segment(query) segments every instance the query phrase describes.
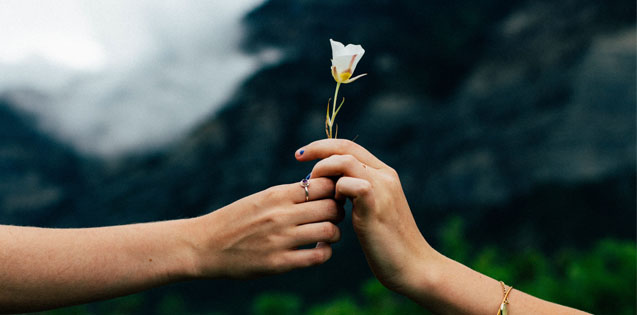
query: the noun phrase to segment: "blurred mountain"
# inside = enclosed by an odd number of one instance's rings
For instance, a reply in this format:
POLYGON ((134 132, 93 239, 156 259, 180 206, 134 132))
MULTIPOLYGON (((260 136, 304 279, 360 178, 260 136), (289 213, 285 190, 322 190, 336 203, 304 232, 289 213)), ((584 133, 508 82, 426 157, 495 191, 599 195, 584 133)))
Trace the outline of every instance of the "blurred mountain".
MULTIPOLYGON (((17 101, 38 103, 44 101, 45 96, 33 91, 23 90, 0 96, 0 184, 0 216, 3 223, 46 226, 58 226, 60 217, 65 222, 73 221, 74 201, 84 188, 84 179, 80 172, 80 159, 73 150, 42 133, 36 128, 34 119, 25 113, 16 112, 12 103, 17 101)), ((71 224, 83 224, 76 221, 71 224)))
MULTIPOLYGON (((354 139, 397 170, 424 235, 436 243, 436 232, 445 217, 467 217, 469 236, 479 243, 497 242, 507 249, 538 247, 549 251, 559 247, 585 245, 606 236, 635 239, 635 103, 636 35, 634 2, 578 0, 555 1, 376 1, 270 0, 246 16, 244 50, 256 54, 269 49, 280 50, 284 56, 281 63, 265 67, 242 84, 223 111, 203 122, 181 141, 165 149, 104 164, 81 162, 82 167, 63 169, 75 155, 35 133, 11 112, 0 112, 0 117, 17 125, 9 131, 32 135, 20 139, 5 135, 13 153, 28 149, 31 160, 0 155, 4 173, 15 173, 16 183, 27 182, 13 191, 32 191, 42 205, 32 204, 27 211, 72 220, 62 206, 70 197, 77 213, 91 213, 81 225, 113 224, 197 216, 275 184, 298 182, 313 166, 296 162, 292 153, 305 143, 323 138, 324 107, 335 86, 329 73, 329 38, 363 45, 367 52, 356 70, 370 75, 341 89, 346 102, 338 118, 340 138, 354 139), (24 168, 11 168, 14 161, 24 161, 24 168), (32 172, 40 177, 29 182, 32 172), (38 159, 46 151, 47 161, 38 159)), ((217 286, 216 297, 248 294, 264 288, 291 288, 309 296, 320 296, 337 285, 345 291, 341 279, 361 279, 371 276, 346 221, 343 242, 337 245, 334 259, 314 273, 294 273, 265 281, 217 286)), ((18 208, 5 205, 12 191, 0 186, 3 221, 19 223, 18 208)), ((208 290, 188 290, 193 297, 204 299, 212 293, 208 290)))
MULTIPOLYGON (((635 17, 625 15, 624 2, 579 1, 555 3, 547 1, 527 3, 506 9, 494 1, 478 6, 456 2, 441 4, 375 1, 365 4, 353 1, 338 5, 323 1, 294 2, 270 1, 248 15, 246 49, 257 52, 267 46, 282 49, 287 56, 282 63, 262 69, 240 87, 224 111, 199 126, 180 143, 164 151, 124 162, 85 199, 102 212, 119 212, 115 217, 139 220, 199 215, 274 184, 296 181, 309 171, 312 165, 300 165, 293 160, 293 152, 303 144, 323 137, 324 106, 334 86, 329 77, 329 48, 326 40, 331 37, 364 44, 368 52, 358 68, 371 74, 355 84, 345 85, 342 92, 348 100, 339 117, 341 138, 353 138, 398 170, 413 207, 432 216, 445 215, 451 210, 460 213, 483 212, 485 208, 504 205, 547 185, 569 186, 602 182, 611 178, 634 178, 635 174, 635 17), (447 33, 448 20, 437 15, 444 14, 460 29, 447 33), (344 14, 357 6, 366 8, 354 16, 344 14), (442 59, 458 65, 440 67, 442 59)), ((633 209, 619 208, 615 210, 631 215, 633 209)), ((600 196, 607 194, 601 186, 600 196)), ((562 209, 569 213, 577 209, 562 209)))

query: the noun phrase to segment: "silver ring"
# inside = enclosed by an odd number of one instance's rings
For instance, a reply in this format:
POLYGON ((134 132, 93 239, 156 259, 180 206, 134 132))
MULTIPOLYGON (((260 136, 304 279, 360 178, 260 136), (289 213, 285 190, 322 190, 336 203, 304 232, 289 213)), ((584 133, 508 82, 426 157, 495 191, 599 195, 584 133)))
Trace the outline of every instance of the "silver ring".
POLYGON ((305 194, 305 200, 306 202, 309 201, 309 191, 308 186, 309 188, 310 183, 309 179, 305 179, 305 177, 300 183, 300 185, 304 188, 305 194))

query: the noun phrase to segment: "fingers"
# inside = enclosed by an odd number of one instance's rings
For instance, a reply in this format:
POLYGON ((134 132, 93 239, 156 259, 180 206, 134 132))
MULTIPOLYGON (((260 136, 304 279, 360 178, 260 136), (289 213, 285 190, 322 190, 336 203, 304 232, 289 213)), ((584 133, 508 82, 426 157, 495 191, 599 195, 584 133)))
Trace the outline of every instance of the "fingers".
POLYGON ((311 177, 315 179, 322 177, 339 176, 346 176, 360 178, 366 178, 369 176, 365 173, 372 170, 368 166, 362 163, 352 155, 333 155, 320 161, 314 166, 311 177))
POLYGON ((294 250, 286 252, 284 255, 285 260, 288 262, 291 268, 302 268, 321 264, 325 262, 331 258, 332 254, 332 249, 330 245, 326 243, 319 243, 316 248, 308 249, 294 250))
MULTIPOLYGON (((321 199, 332 198, 334 194, 334 183, 331 179, 325 178, 309 179, 308 194, 308 201, 319 200, 321 199)), ((289 184, 280 186, 280 198, 291 198, 292 203, 302 203, 306 202, 306 193, 304 187, 301 186, 300 182, 289 184)))
POLYGON ((363 163, 376 168, 381 168, 386 166, 385 164, 361 146, 351 141, 342 139, 325 139, 310 143, 310 144, 300 149, 294 154, 298 161, 309 161, 317 159, 323 159, 332 155, 351 155, 355 157, 363 163))
POLYGON ((290 247, 297 247, 305 245, 312 244, 319 242, 332 243, 339 241, 341 236, 340 229, 334 224, 330 222, 320 222, 318 223, 314 223, 306 224, 295 227, 292 231, 292 235, 290 247))
POLYGON ((336 197, 334 198, 341 199, 347 197, 351 198, 356 207, 362 203, 363 207, 361 208, 372 209, 374 206, 374 198, 371 198, 373 188, 371 184, 366 180, 358 178, 348 177, 341 177, 338 181, 336 185, 336 197))
POLYGON ((290 212, 292 224, 298 225, 326 221, 337 223, 343 220, 345 213, 342 202, 338 202, 333 199, 325 199, 302 203, 296 205, 297 210, 293 212, 290 212))

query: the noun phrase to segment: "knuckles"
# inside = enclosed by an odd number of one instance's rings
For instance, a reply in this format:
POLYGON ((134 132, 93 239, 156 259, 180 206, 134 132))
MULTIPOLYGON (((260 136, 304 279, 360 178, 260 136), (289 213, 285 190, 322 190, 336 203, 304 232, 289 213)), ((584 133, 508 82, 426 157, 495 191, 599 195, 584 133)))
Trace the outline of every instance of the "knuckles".
POLYGON ((358 190, 358 195, 362 196, 370 194, 372 192, 373 188, 371 183, 367 181, 361 181, 361 182, 357 190, 358 190))
POLYGON ((391 167, 387 167, 387 172, 388 170, 389 175, 395 179, 398 179, 399 177, 398 173, 395 169, 391 167))
POLYGON ((271 273, 276 274, 286 272, 292 269, 312 266, 321 264, 330 259, 332 255, 332 251, 330 247, 324 247, 322 248, 316 248, 307 252, 302 259, 294 258, 289 254, 291 253, 285 254, 280 252, 275 254, 269 255, 266 259, 266 266, 265 264, 266 273, 271 273))
POLYGON ((332 241, 337 241, 340 237, 340 231, 337 226, 330 222, 324 222, 326 223, 322 223, 321 230, 321 235, 324 239, 332 241))
POLYGON ((325 199, 320 202, 324 203, 324 207, 322 216, 325 216, 321 219, 339 222, 344 218, 344 212, 342 204, 337 201, 333 199, 325 199))
POLYGON ((325 203, 325 207, 328 213, 332 215, 333 216, 338 214, 338 206, 339 206, 336 200, 332 199, 325 199, 321 202, 325 203))
POLYGON ((263 197, 265 201, 272 200, 277 201, 282 199, 286 194, 284 192, 284 187, 281 185, 277 185, 279 186, 274 186, 267 189, 263 191, 263 197))
POLYGON ((399 176, 396 170, 392 168, 387 168, 385 171, 380 173, 379 179, 387 186, 401 186, 399 176))
POLYGON ((327 191, 334 191, 335 187, 335 184, 333 180, 326 178, 318 177, 320 178, 316 178, 312 179, 311 190, 311 194, 313 190, 318 190, 321 194, 327 191))
POLYGON ((266 212, 261 219, 260 225, 267 226, 280 226, 285 224, 287 213, 276 208, 266 212))
POLYGON ((345 164, 350 165, 357 163, 360 163, 354 156, 349 154, 345 154, 340 156, 341 161, 345 164))
POLYGON ((320 250, 313 250, 309 256, 308 261, 309 265, 316 265, 321 264, 325 262, 331 258, 331 250, 328 248, 324 248, 320 250))
POLYGON ((286 258, 279 254, 274 254, 269 256, 266 260, 267 261, 268 269, 273 273, 279 273, 284 272, 290 269, 289 265, 290 265, 286 258))

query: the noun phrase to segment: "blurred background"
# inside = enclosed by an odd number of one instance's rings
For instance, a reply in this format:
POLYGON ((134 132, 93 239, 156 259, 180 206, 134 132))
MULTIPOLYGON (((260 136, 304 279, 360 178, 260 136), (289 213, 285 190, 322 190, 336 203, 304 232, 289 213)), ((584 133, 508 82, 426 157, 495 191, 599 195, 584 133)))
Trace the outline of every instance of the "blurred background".
MULTIPOLYGON (((296 162, 292 153, 307 142, 324 138, 324 108, 336 85, 330 75, 330 39, 362 45, 367 51, 356 70, 369 75, 340 89, 347 101, 338 117, 340 138, 354 139, 397 170, 422 234, 443 254, 538 297, 601 314, 635 314, 636 296, 636 47, 635 2, 626 0, 504 1, 331 0, 155 1, 0 1, 0 223, 49 227, 89 227, 199 216, 273 185, 299 181, 313 166, 296 162)), ((322 266, 252 281, 199 281, 173 285, 114 300, 47 312, 51 314, 300 314, 427 314, 414 304, 387 291, 372 277, 348 220, 342 223, 343 240, 334 246, 334 257, 322 266)))

